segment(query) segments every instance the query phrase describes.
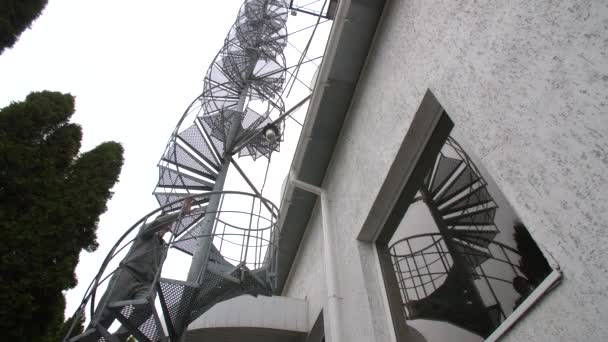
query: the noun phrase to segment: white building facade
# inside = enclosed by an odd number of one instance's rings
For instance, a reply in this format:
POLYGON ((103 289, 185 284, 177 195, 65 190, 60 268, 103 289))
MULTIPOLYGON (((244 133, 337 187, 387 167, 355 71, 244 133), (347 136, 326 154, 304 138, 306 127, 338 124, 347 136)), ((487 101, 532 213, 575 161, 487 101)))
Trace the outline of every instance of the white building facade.
MULTIPOLYGON (((608 262, 608 88, 608 5, 600 0, 551 1, 341 0, 302 133, 281 203, 279 278, 280 295, 299 301, 287 309, 299 326, 288 340, 319 341, 469 341, 501 339, 507 341, 603 341, 608 339, 608 262), (438 180, 437 156, 448 136, 455 137, 486 180, 496 206, 509 212, 508 217, 495 210, 491 219, 523 223, 552 268, 542 283, 535 284, 521 301, 502 303, 503 318, 494 319, 482 335, 465 322, 452 330, 445 319, 434 334, 403 315, 409 308, 399 273, 391 266, 390 244, 416 230, 404 221, 430 171, 438 180)), ((512 231, 492 235, 495 242, 513 241, 512 231)), ((189 329, 204 330, 196 321, 189 329)), ((504 287, 487 282, 488 288, 504 287)), ((501 277, 511 281, 517 274, 501 277)), ((519 271, 520 260, 512 262, 519 271)), ((481 298, 487 290, 477 289, 481 298)))

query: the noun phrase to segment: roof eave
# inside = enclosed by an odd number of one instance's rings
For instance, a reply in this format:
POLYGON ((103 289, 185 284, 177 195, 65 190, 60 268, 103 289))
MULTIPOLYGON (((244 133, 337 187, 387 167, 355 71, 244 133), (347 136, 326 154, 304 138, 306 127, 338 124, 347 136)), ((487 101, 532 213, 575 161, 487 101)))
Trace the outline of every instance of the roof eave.
MULTIPOLYGON (((361 72, 365 63, 386 0, 342 0, 339 5, 311 99, 307 114, 298 143, 288 178, 292 177, 315 186, 321 187, 350 104, 361 72)), ((281 293, 286 282, 316 201, 316 196, 307 192, 295 188, 290 182, 286 182, 281 203, 279 227, 281 235, 278 269, 278 281, 277 292, 281 293)))

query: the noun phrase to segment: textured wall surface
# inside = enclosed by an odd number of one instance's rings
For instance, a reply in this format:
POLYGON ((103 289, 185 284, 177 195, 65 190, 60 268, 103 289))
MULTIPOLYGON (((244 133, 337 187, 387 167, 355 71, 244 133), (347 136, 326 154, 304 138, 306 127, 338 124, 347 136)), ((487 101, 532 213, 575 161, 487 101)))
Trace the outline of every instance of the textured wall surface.
POLYGON ((303 237, 299 250, 292 267, 292 272, 286 282, 282 295, 293 298, 304 299, 308 302, 308 311, 307 318, 309 327, 313 327, 316 320, 323 307, 327 297, 325 282, 323 258, 323 235, 320 216, 315 214, 319 209, 317 207, 310 221, 309 226, 303 237))
MULTIPOLYGON (((506 341, 606 341, 608 337, 608 193, 608 3, 602 0, 552 1, 505 1, 393 0, 388 4, 324 183, 329 195, 337 258, 341 315, 344 341, 390 341, 379 278, 371 249, 356 242, 356 238, 424 94, 430 88, 456 124, 459 134, 490 173, 538 242, 561 266, 564 276, 562 284, 547 296, 509 332, 506 341)), ((311 236, 321 233, 317 211, 308 229, 314 231, 303 244, 286 295, 316 292, 309 286, 323 286, 322 274, 311 273, 311 268, 322 267, 318 254, 321 243, 311 236)))
POLYGON ((381 93, 374 88, 362 93, 365 103, 384 102, 389 92, 394 102, 376 114, 384 116, 393 109, 408 119, 418 101, 411 96, 420 98, 425 88, 430 88, 454 120, 459 130, 490 172, 538 241, 556 258, 564 273, 564 282, 510 333, 506 341, 598 341, 608 339, 608 297, 608 263, 606 258, 608 247, 608 59, 608 2, 597 1, 514 1, 506 2, 484 1, 393 1, 385 19, 368 73, 370 84, 387 84, 381 93))

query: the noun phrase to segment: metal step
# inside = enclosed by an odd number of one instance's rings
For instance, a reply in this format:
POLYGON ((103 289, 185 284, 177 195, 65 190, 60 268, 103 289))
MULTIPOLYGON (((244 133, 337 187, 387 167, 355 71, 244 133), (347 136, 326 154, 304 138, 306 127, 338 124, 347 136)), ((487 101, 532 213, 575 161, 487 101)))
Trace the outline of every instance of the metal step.
POLYGON ((466 189, 470 187, 477 182, 480 178, 470 167, 466 167, 448 186, 446 190, 440 193, 439 197, 435 201, 438 207, 447 202, 466 189))
POLYGON ((207 271, 216 275, 223 277, 228 280, 238 284, 241 280, 233 275, 237 270, 241 266, 231 266, 211 261, 207 265, 207 271))
POLYGON ((207 190, 208 192, 213 186, 217 177, 202 173, 200 173, 196 170, 181 166, 173 161, 162 158, 162 160, 165 161, 177 169, 173 169, 165 166, 159 166, 159 180, 157 184, 158 187, 178 189, 190 189, 203 191, 207 190), (189 171, 198 176, 194 176, 183 171, 189 171))
POLYGON ((194 315, 197 317, 218 302, 231 298, 232 297, 228 295, 238 290, 240 286, 240 283, 236 283, 218 274, 208 271, 206 271, 203 279, 200 291, 194 303, 193 307, 194 315))
POLYGON ((454 158, 446 157, 440 153, 437 159, 437 167, 433 178, 432 183, 428 188, 433 196, 437 195, 437 191, 442 188, 445 184, 453 175, 458 169, 462 163, 462 161, 454 158))
MULTIPOLYGON (((214 149, 220 157, 220 159, 217 165, 219 173, 219 166, 222 162, 221 157, 224 153, 225 145, 223 141, 215 136, 213 135, 214 131, 212 127, 201 117, 197 117, 197 123, 198 121, 205 132, 205 136, 209 138, 210 141, 213 146, 207 146, 206 148, 210 149, 214 149)), ((223 106, 220 110, 228 110, 229 106, 223 106)), ((218 100, 223 102, 223 98, 218 100)), ((232 103, 232 98, 231 101, 227 101, 232 103)), ((233 103, 236 104, 236 102, 233 103)))
POLYGON ((206 272, 201 286, 201 290, 194 306, 193 318, 198 317, 215 305, 216 303, 242 295, 247 294, 255 296, 260 295, 271 295, 270 286, 263 280, 258 278, 259 272, 255 271, 252 272, 244 268, 240 268, 230 275, 236 279, 240 279, 239 284, 222 276, 211 272, 206 272))
POLYGON ((442 216, 446 216, 451 214, 469 209, 474 208, 481 205, 485 205, 494 201, 484 185, 444 207, 439 210, 442 216))
MULTIPOLYGON (((180 200, 187 196, 191 196, 193 194, 185 193, 171 193, 159 190, 157 190, 153 193, 156 198, 160 206, 164 206, 172 202, 180 200)), ((183 203, 177 202, 178 203, 174 203, 169 207, 164 208, 169 211, 172 211, 180 209, 183 203)))
POLYGON ((192 309, 192 304, 199 291, 199 287, 196 283, 160 278, 157 284, 157 289, 162 310, 164 314, 166 326, 170 336, 174 338, 181 335, 187 327, 189 323, 192 309))
POLYGON ((179 250, 189 255, 193 255, 196 250, 197 246, 197 242, 200 237, 202 228, 203 227, 199 224, 194 225, 190 228, 184 233, 173 243, 171 247, 179 250))
POLYGON ((454 237, 468 242, 479 247, 483 248, 487 248, 499 231, 497 230, 487 230, 465 229, 451 229, 450 231, 454 237))
POLYGON ((122 325, 140 342, 151 342, 164 341, 166 338, 153 302, 145 298, 137 299, 110 303, 108 306, 109 310, 113 312, 122 325))
MULTIPOLYGON (((191 224, 186 232, 181 235, 172 245, 171 247, 179 250, 185 253, 190 255, 194 255, 197 247, 198 241, 201 237, 202 231, 202 225, 198 224, 191 224)), ((210 253, 210 258, 219 262, 229 264, 221 255, 217 249, 213 244, 210 253)), ((198 219, 197 222, 201 222, 198 219)))
POLYGON ((209 157, 198 151, 189 151, 178 144, 174 143, 169 147, 162 160, 172 163, 185 168, 194 173, 210 178, 215 179, 217 175, 217 170, 203 163, 207 163, 211 165, 215 164, 213 161, 209 160, 209 157))
POLYGON ((478 210, 449 218, 444 220, 445 224, 449 226, 490 226, 494 225, 494 218, 496 211, 496 207, 491 207, 478 210))
MULTIPOLYGON (((190 229, 195 225, 199 223, 204 217, 206 212, 206 208, 197 208, 192 210, 190 214, 183 216, 179 222, 177 229, 173 228, 173 233, 178 237, 182 235, 182 234, 190 229)), ((205 198, 202 203, 208 202, 208 198, 205 198)))
POLYGON ((170 336, 179 336, 193 319, 199 316, 219 302, 245 294, 256 295, 260 294, 271 295, 264 281, 259 280, 260 275, 265 276, 265 270, 256 270, 251 272, 241 266, 237 267, 215 262, 209 262, 201 287, 194 283, 161 278, 157 287, 162 308, 166 318, 166 324, 170 336))
POLYGON ((179 140, 192 150, 196 152, 198 156, 215 169, 216 173, 219 172, 220 168, 221 160, 217 160, 215 155, 212 151, 213 147, 208 144, 199 128, 196 124, 194 124, 178 134, 179 140))

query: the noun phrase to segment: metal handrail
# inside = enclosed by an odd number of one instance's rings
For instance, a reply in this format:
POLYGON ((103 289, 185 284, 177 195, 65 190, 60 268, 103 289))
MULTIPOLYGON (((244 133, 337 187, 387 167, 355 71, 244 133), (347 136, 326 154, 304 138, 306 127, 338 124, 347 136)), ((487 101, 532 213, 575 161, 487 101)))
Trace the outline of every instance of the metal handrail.
MULTIPOLYGON (((190 198, 194 199, 192 205, 195 206, 206 202, 206 197, 218 194, 223 195, 237 195, 248 196, 261 201, 267 208, 271 208, 273 216, 278 214, 279 210, 270 200, 258 195, 241 191, 213 191, 200 194, 192 194, 173 201, 161 206, 145 215, 137 221, 124 232, 116 242, 107 254, 102 263, 99 270, 87 288, 80 304, 72 316, 74 318, 66 336, 71 334, 78 320, 84 313, 86 307, 90 302, 90 314, 92 319, 95 313, 95 297, 97 288, 113 275, 115 271, 110 272, 108 275, 104 275, 108 265, 115 257, 135 240, 135 238, 125 242, 125 239, 150 218, 158 213, 166 210, 185 200, 190 198)), ((279 246, 272 241, 274 234, 271 233, 268 239, 260 237, 253 237, 255 239, 266 242, 263 246, 277 248, 279 246)), ((170 240, 164 248, 172 247, 178 242, 186 240, 187 239, 176 240, 176 234, 172 231, 170 240)), ((153 285, 158 281, 164 260, 163 258, 161 265, 154 278, 153 285)), ((264 229, 253 229, 253 231, 266 230, 273 231, 277 224, 275 223, 264 229)), ((265 265, 272 266, 273 262, 271 259, 259 265, 265 265)), ((243 211, 241 213, 256 216, 261 216, 252 212, 248 213, 243 211)), ((180 222, 183 217, 181 214, 174 222, 180 222)), ((216 235, 221 236, 230 234, 220 234, 216 233, 210 235, 216 235)), ((272 258, 276 253, 266 254, 272 258)), ((243 231, 248 230, 244 228, 234 227, 243 231)), ((233 234, 233 235, 244 236, 248 234, 233 234)), ((189 239, 196 238, 196 236, 187 238, 189 239)), ((188 230, 183 230, 182 234, 186 232, 188 230)), ((218 210, 219 214, 224 211, 218 210)), ((225 211, 228 212, 239 212, 237 211, 225 211)))
MULTIPOLYGON (((388 249, 391 249, 397 244, 414 238, 430 236, 438 236, 442 237, 441 233, 420 233, 422 234, 417 234, 406 237, 399 240, 390 245, 388 249)), ((482 240, 490 243, 491 244, 495 244, 508 250, 515 253, 520 254, 517 250, 509 246, 499 242, 481 237, 476 236, 475 239, 482 240)), ((416 254, 418 252, 414 252, 414 253, 406 255, 390 255, 393 256, 408 256, 416 254)), ((424 248, 430 247, 436 244, 436 242, 428 246, 424 248)))

